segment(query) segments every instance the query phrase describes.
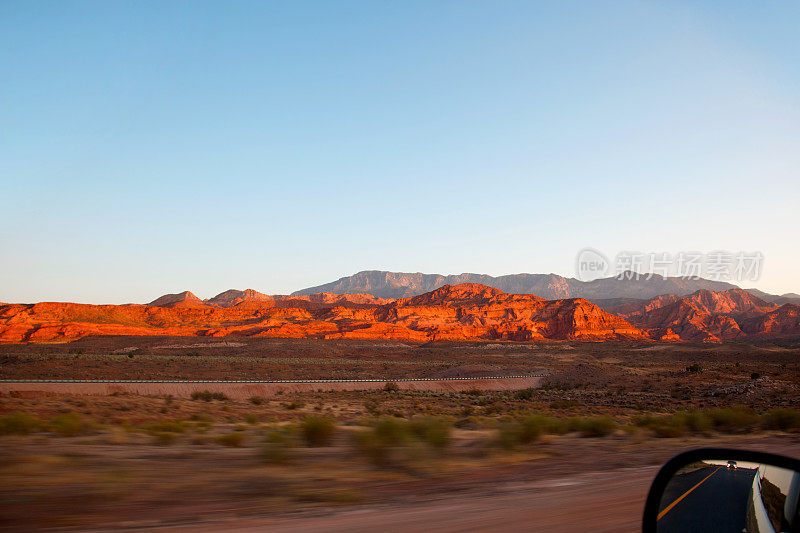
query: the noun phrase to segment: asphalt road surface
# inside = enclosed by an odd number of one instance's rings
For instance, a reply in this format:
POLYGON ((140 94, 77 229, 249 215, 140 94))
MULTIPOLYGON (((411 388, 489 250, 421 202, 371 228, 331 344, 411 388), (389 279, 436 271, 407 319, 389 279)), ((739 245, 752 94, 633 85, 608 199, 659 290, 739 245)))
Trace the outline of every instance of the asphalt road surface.
POLYGON ((662 498, 658 523, 658 533, 687 532, 702 532, 713 531, 723 533, 741 533, 745 526, 748 498, 757 469, 748 469, 740 468, 732 471, 724 466, 702 468, 692 472, 675 476, 670 482, 662 498))

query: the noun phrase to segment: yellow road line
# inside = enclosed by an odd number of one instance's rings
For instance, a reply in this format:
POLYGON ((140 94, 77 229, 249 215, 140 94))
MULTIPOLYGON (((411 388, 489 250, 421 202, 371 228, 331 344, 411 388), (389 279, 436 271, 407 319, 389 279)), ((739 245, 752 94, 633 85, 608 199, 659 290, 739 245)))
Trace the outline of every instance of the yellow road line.
POLYGON ((678 503, 688 495, 717 472, 721 467, 717 467, 714 471, 679 497, 657 515, 657 520, 659 520, 665 515, 678 503))

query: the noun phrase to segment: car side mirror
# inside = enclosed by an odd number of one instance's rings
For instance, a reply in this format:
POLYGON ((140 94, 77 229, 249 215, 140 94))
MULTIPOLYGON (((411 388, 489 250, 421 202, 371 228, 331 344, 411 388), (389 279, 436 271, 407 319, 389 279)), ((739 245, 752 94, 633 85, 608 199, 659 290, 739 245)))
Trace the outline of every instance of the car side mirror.
POLYGON ((667 533, 691 531, 742 532, 800 532, 800 460, 766 453, 719 448, 704 448, 683 453, 668 461, 657 474, 652 484, 646 501, 642 529, 646 533, 667 533))

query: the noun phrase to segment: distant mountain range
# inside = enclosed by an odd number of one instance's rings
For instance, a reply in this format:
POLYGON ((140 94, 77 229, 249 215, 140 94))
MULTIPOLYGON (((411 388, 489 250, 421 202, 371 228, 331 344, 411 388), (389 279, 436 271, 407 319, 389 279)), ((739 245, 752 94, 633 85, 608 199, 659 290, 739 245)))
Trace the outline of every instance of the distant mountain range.
MULTIPOLYGON (((342 278, 336 281, 294 292, 293 295, 306 295, 324 292, 338 294, 368 294, 383 298, 407 298, 431 291, 445 285, 455 285, 465 283, 475 283, 499 289, 510 294, 532 294, 546 299, 583 298, 593 301, 621 298, 647 299, 666 294, 682 296, 701 290, 723 291, 740 288, 730 283, 696 278, 664 277, 657 275, 635 277, 628 273, 586 282, 553 274, 516 274, 493 277, 489 275, 468 273, 453 275, 393 272, 388 271, 364 271, 342 278)), ((783 303, 800 303, 800 295, 791 293, 781 296, 771 295, 755 289, 747 289, 754 295, 768 302, 783 303)))
POLYGON ((800 305, 769 303, 740 288, 714 292, 703 288, 689 295, 665 294, 649 299, 616 298, 602 300, 602 306, 581 298, 546 299, 532 294, 512 294, 480 284, 446 285, 410 298, 384 299, 365 294, 266 295, 250 290, 244 291, 230 290, 204 302, 188 291, 163 296, 148 305, 96 305, 51 302, 0 305, 0 342, 16 343, 39 342, 64 342, 92 335, 236 336, 329 339, 375 339, 420 342, 449 340, 468 341, 504 340, 529 342, 568 340, 591 341, 621 340, 694 341, 712 342, 800 336, 800 305))
POLYGON ((332 339, 384 339, 423 342, 445 340, 502 340, 527 341, 574 340, 639 340, 712 342, 800 336, 800 298, 797 294, 771 295, 755 289, 744 290, 728 283, 700 279, 620 276, 585 282, 552 274, 521 274, 495 277, 478 274, 449 275, 367 271, 288 295, 267 295, 254 290, 230 289, 204 301, 189 291, 164 295, 146 305, 94 305, 70 303, 0 304, 0 342, 64 342, 90 335, 134 335, 251 336, 332 339))

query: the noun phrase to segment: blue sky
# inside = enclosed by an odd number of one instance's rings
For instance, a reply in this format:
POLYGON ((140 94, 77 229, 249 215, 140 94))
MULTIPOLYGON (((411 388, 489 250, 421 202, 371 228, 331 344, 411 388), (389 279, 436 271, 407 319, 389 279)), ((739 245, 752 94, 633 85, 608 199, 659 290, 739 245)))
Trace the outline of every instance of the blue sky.
POLYGON ((367 269, 453 273, 553 272, 572 277, 576 253, 587 245, 606 252, 761 251, 765 258, 761 280, 744 284, 773 292, 798 291, 800 168, 800 4, 793 2, 91 2, 0 2, 0 202, 5 223, 0 226, 0 301, 66 300, 99 303, 146 302, 164 293, 188 289, 205 298, 232 287, 282 294, 367 269))

